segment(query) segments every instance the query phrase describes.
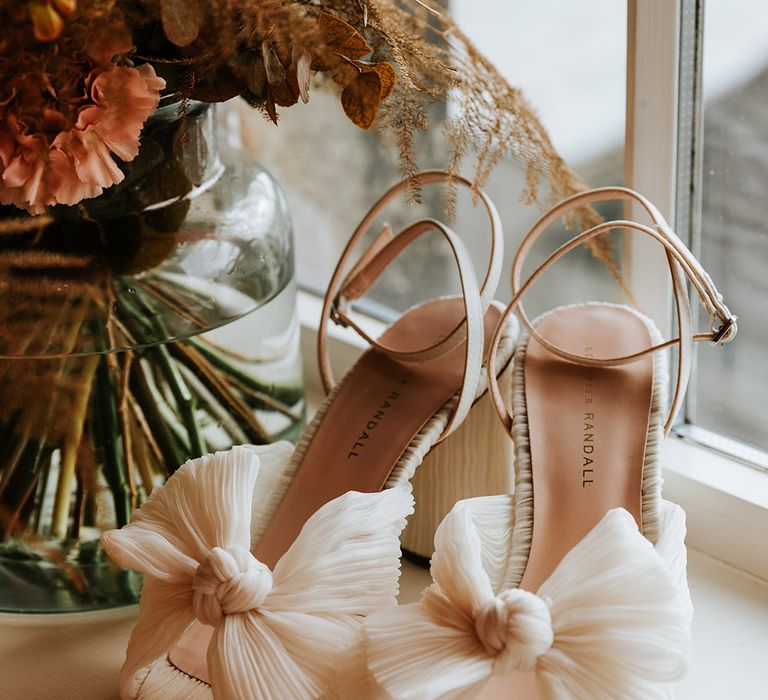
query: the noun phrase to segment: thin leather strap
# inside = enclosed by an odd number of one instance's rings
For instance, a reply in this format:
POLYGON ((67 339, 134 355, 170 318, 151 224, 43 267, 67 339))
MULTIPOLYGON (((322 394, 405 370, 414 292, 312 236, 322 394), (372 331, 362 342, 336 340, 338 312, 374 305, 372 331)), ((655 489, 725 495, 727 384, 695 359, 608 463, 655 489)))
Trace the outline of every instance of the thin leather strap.
MULTIPOLYGON (((613 357, 587 357, 572 353, 552 343, 539 334, 528 318, 522 306, 522 298, 545 271, 563 256, 582 244, 614 229, 625 229, 639 231, 655 239, 666 248, 675 262, 679 262, 678 253, 656 229, 627 220, 620 220, 601 223, 569 240, 548 257, 528 278, 522 286, 518 289, 512 302, 521 321, 537 341, 555 355, 572 362, 592 366, 612 366, 626 364, 634 361, 645 355, 650 354, 671 346, 680 342, 680 336, 662 343, 644 348, 630 354, 613 357)), ((688 334, 692 340, 712 340, 715 333, 711 331, 706 333, 688 334)), ((727 323, 733 316, 723 319, 723 324, 727 323)), ((680 266, 683 272, 687 271, 680 266)), ((679 289, 679 284, 674 285, 679 289)))
MULTIPOLYGON (((674 394, 666 424, 668 432, 685 395, 693 359, 693 341, 690 337, 693 332, 693 322, 685 277, 675 258, 667 251, 667 261, 671 278, 680 335, 685 340, 677 345, 677 358, 674 394)), ((571 196, 542 216, 541 220, 531 229, 530 235, 531 242, 560 216, 579 207, 605 201, 618 200, 639 205, 648 215, 653 223, 663 231, 671 234, 671 240, 677 240, 665 218, 651 201, 639 193, 624 187, 601 187, 571 196)), ((516 253, 513 265, 513 296, 517 291, 524 260, 530 249, 521 247, 516 253)))
MULTIPOLYGON (((443 355, 465 341, 468 332, 464 320, 454 328, 449 335, 429 346, 417 349, 401 349, 386 345, 371 336, 348 315, 347 305, 352 301, 364 295, 390 263, 411 243, 426 233, 433 230, 439 231, 444 226, 440 222, 430 219, 423 219, 412 224, 404 229, 386 245, 361 268, 356 267, 344 283, 334 306, 335 318, 344 326, 353 328, 364 340, 379 351, 401 362, 412 363, 421 363, 443 355)), ((480 290, 480 298, 483 314, 487 309, 491 300, 480 290)))
MULTIPOLYGON (((632 362, 647 354, 678 344, 678 370, 676 374, 675 390, 665 428, 669 429, 682 403, 693 359, 693 342, 698 336, 694 334, 692 313, 685 288, 683 268, 678 262, 678 253, 658 230, 629 221, 617 221, 601 224, 575 237, 559 248, 535 271, 518 292, 517 313, 530 332, 532 336, 552 353, 574 363, 593 366, 615 366, 632 362), (621 228, 640 231, 652 237, 665 246, 671 259, 675 264, 670 265, 673 282, 680 335, 676 338, 657 345, 648 347, 624 356, 607 358, 593 357, 589 358, 566 351, 542 337, 529 321, 521 304, 522 297, 542 273, 561 257, 583 243, 614 228, 621 228)), ((704 334, 700 339, 710 339, 712 334, 704 334)))
MULTIPOLYGON (((636 196, 650 214, 656 226, 652 228, 626 221, 604 223, 574 238, 559 249, 536 270, 526 284, 528 288, 534 280, 558 259, 581 243, 616 227, 634 229, 651 236, 665 247, 672 280, 679 331, 678 337, 660 345, 648 347, 636 353, 620 358, 587 358, 569 353, 542 338, 529 321, 521 304, 517 308, 518 315, 534 337, 551 352, 570 361, 593 366, 606 366, 626 363, 674 344, 678 346, 678 358, 673 397, 665 424, 665 429, 668 433, 683 402, 693 362, 693 342, 699 340, 712 340, 716 337, 722 342, 726 342, 732 338, 736 330, 735 319, 727 308, 709 276, 651 203, 630 190, 622 188, 604 188, 595 195, 570 198, 570 207, 578 206, 584 199, 595 201, 595 196, 603 197, 610 196, 617 190, 624 195, 629 194, 633 200, 636 196), (713 318, 713 325, 719 322, 718 330, 701 334, 694 333, 692 313, 685 281, 686 276, 690 278, 701 300, 713 318)), ((513 295, 519 291, 519 275, 526 255, 535 239, 545 230, 545 226, 534 226, 528 237, 528 246, 518 249, 513 267, 513 295)))
POLYGON ((671 269, 676 264, 680 264, 696 289, 709 314, 725 322, 731 315, 710 277, 693 255, 673 231, 657 208, 644 196, 628 188, 620 187, 603 187, 578 193, 564 200, 547 212, 541 218, 531 229, 520 244, 515 254, 512 267, 512 286, 514 295, 520 287, 523 264, 534 242, 555 221, 568 213, 581 207, 607 201, 618 200, 639 204, 648 214, 659 232, 679 254, 674 261, 668 257, 671 269))
MULTIPOLYGON (((669 432, 682 402, 690 373, 693 354, 692 345, 694 341, 708 340, 714 343, 727 343, 737 334, 736 317, 731 314, 709 276, 692 254, 671 229, 658 210, 643 196, 629 189, 610 187, 583 192, 565 200, 544 215, 532 228, 522 241, 516 253, 512 268, 513 298, 499 321, 500 327, 511 313, 516 312, 533 337, 550 352, 570 362, 593 366, 614 366, 634 361, 643 356, 674 345, 678 345, 678 368, 674 393, 669 414, 665 423, 665 433, 669 432), (583 243, 616 228, 634 230, 648 235, 661 244, 665 249, 672 278, 679 332, 679 337, 625 356, 608 358, 587 357, 568 352, 543 338, 532 325, 522 306, 522 298, 541 274, 564 255, 583 243), (610 199, 630 200, 639 203, 652 218, 654 228, 631 221, 614 221, 602 223, 574 237, 561 246, 540 265, 521 287, 520 280, 523 263, 535 240, 558 218, 575 208, 610 199), (708 333, 694 333, 692 315, 685 282, 686 276, 690 279, 700 298, 713 319, 713 329, 708 333)), ((501 339, 498 328, 490 349, 488 367, 490 391, 497 411, 507 430, 511 433, 512 417, 501 396, 494 372, 497 348, 501 339)))
MULTIPOLYGON (((370 336, 349 317, 347 305, 349 299, 358 298, 407 244, 429 230, 436 230, 445 235, 437 221, 425 219, 393 236, 389 227, 385 227, 376 237, 368 251, 364 253, 346 277, 342 277, 357 244, 387 204, 415 184, 419 186, 437 183, 452 182, 474 190, 470 181, 444 171, 437 170, 418 173, 415 178, 403 180, 391 188, 376 202, 357 227, 347 244, 332 275, 324 300, 318 335, 318 362, 323 385, 327 393, 333 387, 334 381, 327 349, 327 324, 329 320, 352 329, 379 351, 402 362, 421 362, 441 355, 458 346, 469 335, 464 319, 443 339, 434 345, 424 348, 403 350, 384 346, 370 336), (424 228, 426 220, 430 222, 429 228, 424 228)), ((503 258, 503 234, 501 222, 495 207, 484 192, 478 191, 477 196, 486 210, 490 221, 491 245, 488 265, 480 291, 480 300, 483 313, 487 310, 498 285, 503 258)), ((459 255, 463 256, 466 252, 462 244, 459 255)))
MULTIPOLYGON (((465 314, 464 321, 466 340, 464 356, 464 370, 457 404, 442 434, 437 442, 441 441, 462 424, 472 406, 482 370, 484 343, 484 318, 485 314, 471 258, 462 241, 450 228, 435 220, 425 219, 412 224, 382 249, 388 251, 375 259, 381 260, 381 270, 393 259, 392 252, 400 253, 412 242, 429 231, 437 231, 447 240, 457 265, 465 314)), ((387 348, 369 336, 363 329, 356 326, 350 320, 350 326, 356 329, 358 333, 376 348, 385 348, 386 354, 401 362, 422 361, 425 350, 412 351, 387 348)), ((361 295, 373 280, 370 275, 363 274, 364 284, 360 283, 358 289, 361 295)), ((439 354, 443 354, 438 345, 430 347, 439 354)))

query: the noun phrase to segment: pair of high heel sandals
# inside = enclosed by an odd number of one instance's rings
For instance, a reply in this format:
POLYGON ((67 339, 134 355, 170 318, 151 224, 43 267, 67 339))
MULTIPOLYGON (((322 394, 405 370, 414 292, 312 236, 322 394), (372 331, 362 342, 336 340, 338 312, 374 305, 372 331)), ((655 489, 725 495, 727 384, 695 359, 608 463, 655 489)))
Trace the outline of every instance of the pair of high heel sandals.
MULTIPOLYGON (((561 202, 535 224, 518 248, 512 266, 512 301, 506 309, 493 301, 502 263, 502 226, 488 196, 477 194, 491 221, 490 261, 480 284, 461 239, 439 220, 421 219, 395 234, 386 226, 351 267, 352 252, 387 203, 406 189, 402 182, 384 195, 355 230, 331 279, 323 307, 318 346, 320 370, 328 396, 296 445, 244 446, 187 462, 135 512, 127 527, 103 534, 104 547, 117 563, 145 574, 141 602, 120 680, 121 698, 242 700, 310 698, 662 698, 686 671, 692 609, 686 581, 685 522, 681 508, 661 499, 662 443, 683 400, 695 341, 729 342, 737 324, 705 271, 650 202, 630 189, 612 187, 585 191, 561 202), (679 337, 664 341, 650 319, 628 306, 594 303, 562 307, 529 322, 520 301, 546 268, 577 246, 617 227, 650 236, 664 248, 672 279, 679 337), (349 308, 411 242, 433 230, 445 237, 458 267, 462 295, 436 299, 410 309, 378 338, 372 338, 350 317, 349 308), (523 262, 535 240, 556 220, 580 207, 617 199, 644 210, 651 222, 610 221, 573 236, 522 283, 523 262), (371 346, 338 385, 333 381, 325 331, 329 320, 356 330, 371 346), (431 559, 432 582, 417 603, 396 606, 401 537, 404 549, 431 559), (687 279, 713 320, 710 332, 695 333, 687 279), (675 348, 676 372, 670 409, 665 413, 669 383, 663 349, 675 348)), ((416 177, 419 185, 465 180, 432 170, 416 177)))

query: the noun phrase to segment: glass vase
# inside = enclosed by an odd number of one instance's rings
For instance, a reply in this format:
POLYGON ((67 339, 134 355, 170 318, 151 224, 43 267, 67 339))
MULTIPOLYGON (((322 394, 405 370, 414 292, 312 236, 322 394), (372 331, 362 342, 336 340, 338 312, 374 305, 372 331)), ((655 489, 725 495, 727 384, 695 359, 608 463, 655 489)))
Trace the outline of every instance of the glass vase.
POLYGON ((140 577, 113 565, 98 543, 102 530, 125 525, 134 509, 185 460, 242 443, 261 444, 298 435, 304 414, 295 296, 292 230, 285 199, 274 179, 247 156, 219 145, 216 113, 208 104, 162 104, 144 128, 139 156, 122 166, 126 179, 100 196, 73 207, 54 206, 44 217, 25 218, 13 207, 0 208, 0 436, 0 611, 61 612, 98 609, 133 603, 138 599, 140 577))

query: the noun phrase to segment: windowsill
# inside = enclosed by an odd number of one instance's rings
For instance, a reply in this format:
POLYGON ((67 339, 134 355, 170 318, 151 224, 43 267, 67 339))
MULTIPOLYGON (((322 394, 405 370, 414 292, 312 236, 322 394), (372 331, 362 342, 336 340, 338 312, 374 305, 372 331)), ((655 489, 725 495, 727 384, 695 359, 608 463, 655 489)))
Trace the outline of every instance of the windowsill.
POLYGON ((664 496, 684 507, 687 513, 688 547, 764 581, 768 581, 768 558, 763 538, 768 529, 768 474, 680 437, 668 437, 665 445, 664 496))

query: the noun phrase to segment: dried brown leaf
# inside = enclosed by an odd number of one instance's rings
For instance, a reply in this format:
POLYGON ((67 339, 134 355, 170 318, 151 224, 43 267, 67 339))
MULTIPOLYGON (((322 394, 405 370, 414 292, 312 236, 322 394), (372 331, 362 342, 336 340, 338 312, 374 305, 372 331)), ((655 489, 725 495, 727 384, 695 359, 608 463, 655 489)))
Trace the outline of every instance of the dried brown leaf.
POLYGON ((287 74, 286 70, 278 55, 274 45, 266 41, 262 43, 262 53, 265 71, 267 80, 272 87, 276 87, 281 85, 285 82, 287 74))
POLYGON ((268 42, 262 42, 262 53, 269 93, 274 103, 283 107, 288 107, 296 103, 299 97, 299 87, 294 74, 288 71, 279 56, 275 45, 268 42))
POLYGON ((250 91, 256 95, 263 95, 264 93, 267 81, 265 67, 263 61, 256 57, 252 62, 248 64, 245 71, 246 83, 250 91))
POLYGON ((358 126, 367 130, 373 123, 378 113, 381 102, 392 93, 395 86, 397 77, 394 69, 387 63, 369 63, 361 61, 348 61, 334 74, 334 80, 344 88, 342 92, 342 105, 347 116, 358 126))
POLYGON ((203 21, 205 13, 203 0, 160 0, 161 18, 164 31, 169 40, 174 44, 180 47, 188 46, 198 37, 203 21))
POLYGON ((366 130, 370 128, 376 118, 381 100, 382 90, 382 80, 376 71, 361 72, 360 74, 343 89, 341 99, 342 107, 351 121, 361 128, 366 130))
POLYGON ((364 71, 373 71, 379 76, 381 83, 381 101, 390 95, 394 88, 397 80, 397 76, 395 70, 389 63, 383 62, 372 64, 364 64, 360 62, 355 63, 364 71))
POLYGON ((293 82, 286 81, 283 85, 275 88, 271 88, 270 91, 273 99, 276 104, 282 107, 289 107, 297 103, 299 98, 299 94, 298 89, 294 86, 293 82))
POLYGON ((303 52, 296 63, 296 76, 300 97, 305 104, 309 102, 309 91, 311 75, 311 58, 308 52, 303 52))
POLYGON ((366 40, 353 26, 329 13, 323 11, 318 18, 318 23, 324 44, 321 51, 316 51, 310 68, 314 71, 324 71, 333 69, 342 58, 359 59, 368 54, 373 50, 366 40))
POLYGON ((358 77, 361 72, 354 62, 350 61, 346 61, 340 65, 333 75, 333 81, 343 88, 345 87, 358 77))

